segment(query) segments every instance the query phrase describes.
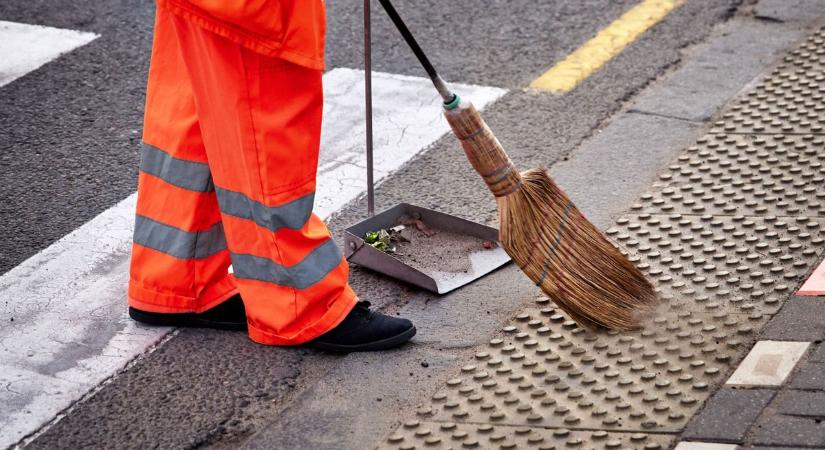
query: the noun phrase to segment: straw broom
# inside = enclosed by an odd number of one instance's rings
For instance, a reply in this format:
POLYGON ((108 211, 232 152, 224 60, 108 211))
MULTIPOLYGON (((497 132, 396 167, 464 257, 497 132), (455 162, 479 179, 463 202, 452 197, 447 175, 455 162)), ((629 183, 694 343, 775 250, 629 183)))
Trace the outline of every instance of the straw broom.
POLYGON ((652 286, 643 275, 576 207, 568 197, 552 180, 543 169, 533 169, 519 173, 499 142, 473 105, 452 93, 437 73, 392 5, 389 0, 378 0, 426 70, 437 90, 444 100, 445 116, 454 133, 459 140, 471 165, 480 174, 495 197, 500 215, 500 241, 502 246, 520 268, 549 297, 579 324, 589 328, 605 327, 610 329, 625 330, 639 327, 643 318, 656 307, 657 297, 652 286))

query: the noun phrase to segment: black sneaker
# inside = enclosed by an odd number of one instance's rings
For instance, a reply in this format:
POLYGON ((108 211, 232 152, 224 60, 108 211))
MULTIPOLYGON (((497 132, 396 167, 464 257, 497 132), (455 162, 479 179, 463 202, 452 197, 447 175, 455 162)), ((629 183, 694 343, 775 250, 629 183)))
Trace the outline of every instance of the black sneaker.
POLYGON ((373 351, 389 349, 399 346, 411 339, 416 333, 416 329, 410 321, 406 319, 392 317, 369 310, 370 302, 362 301, 357 303, 348 315, 338 326, 308 343, 312 347, 329 352, 346 353, 360 351, 373 351))
POLYGON ((129 307, 129 314, 132 319, 149 325, 179 327, 190 327, 211 328, 229 330, 247 330, 247 323, 244 305, 239 293, 220 304, 202 313, 163 313, 149 312, 129 307))

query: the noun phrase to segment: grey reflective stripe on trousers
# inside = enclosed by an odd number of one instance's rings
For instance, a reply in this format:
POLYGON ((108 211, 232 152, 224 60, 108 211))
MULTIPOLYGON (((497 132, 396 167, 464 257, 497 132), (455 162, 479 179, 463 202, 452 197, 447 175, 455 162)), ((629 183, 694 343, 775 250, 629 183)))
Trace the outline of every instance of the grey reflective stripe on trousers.
POLYGON ((252 220, 259 226, 275 232, 282 228, 301 229, 310 217, 314 202, 314 193, 305 196, 279 206, 270 207, 255 201, 243 194, 223 189, 218 187, 216 191, 220 210, 225 214, 244 219, 252 220))
POLYGON ((205 258, 226 249, 227 247, 222 224, 217 223, 207 230, 189 232, 159 222, 143 216, 137 215, 135 225, 134 242, 138 244, 164 253, 180 259, 188 259, 205 258))
POLYGON ((263 281, 298 289, 304 289, 313 285, 321 280, 341 263, 342 255, 334 241, 331 238, 311 252, 304 259, 294 266, 283 266, 265 258, 246 254, 232 254, 231 257, 235 278, 263 281))
POLYGON ((176 158, 157 148, 147 144, 143 144, 140 170, 157 177, 173 185, 186 189, 199 192, 210 192, 215 190, 209 167, 206 163, 185 160, 176 158))

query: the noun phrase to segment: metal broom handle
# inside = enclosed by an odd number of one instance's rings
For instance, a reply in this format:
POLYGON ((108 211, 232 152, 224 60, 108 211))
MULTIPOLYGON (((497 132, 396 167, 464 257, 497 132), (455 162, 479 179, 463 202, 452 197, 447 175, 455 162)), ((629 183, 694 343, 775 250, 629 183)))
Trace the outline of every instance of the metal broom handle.
POLYGON ((417 58, 427 73, 436 89, 446 104, 452 103, 456 98, 454 93, 450 91, 443 79, 439 76, 427 57, 389 0, 378 0, 402 36, 417 58))
POLYGON ((372 109, 371 45, 370 0, 364 0, 364 61, 365 83, 365 104, 366 126, 366 148, 367 170, 367 200, 368 214, 370 217, 374 216, 374 190, 373 167, 373 132, 372 109))

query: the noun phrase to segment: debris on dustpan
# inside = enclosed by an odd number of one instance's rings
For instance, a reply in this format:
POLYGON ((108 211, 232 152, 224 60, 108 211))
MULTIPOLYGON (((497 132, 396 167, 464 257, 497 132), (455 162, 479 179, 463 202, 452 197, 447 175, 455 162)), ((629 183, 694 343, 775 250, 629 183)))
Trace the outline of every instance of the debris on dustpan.
POLYGON ((386 253, 395 253, 395 248, 392 237, 386 229, 382 229, 380 230, 367 232, 364 239, 365 243, 377 249, 386 253))
POLYGON ((367 244, 386 253, 390 253, 400 261, 426 273, 436 272, 449 273, 468 273, 473 267, 469 256, 498 248, 498 243, 473 236, 436 229, 428 225, 424 221, 407 216, 402 216, 397 219, 398 225, 391 228, 372 231, 366 233, 364 240, 367 244))
POLYGON ((433 236, 436 232, 431 228, 425 224, 422 220, 413 218, 407 215, 403 215, 398 218, 398 223, 404 226, 414 226, 415 228, 426 236, 429 237, 433 236))
POLYGON ((404 225, 398 225, 388 229, 382 229, 375 231, 370 231, 365 234, 364 241, 371 246, 386 253, 394 253, 396 250, 396 243, 403 242, 410 242, 411 240, 410 230, 404 225))

